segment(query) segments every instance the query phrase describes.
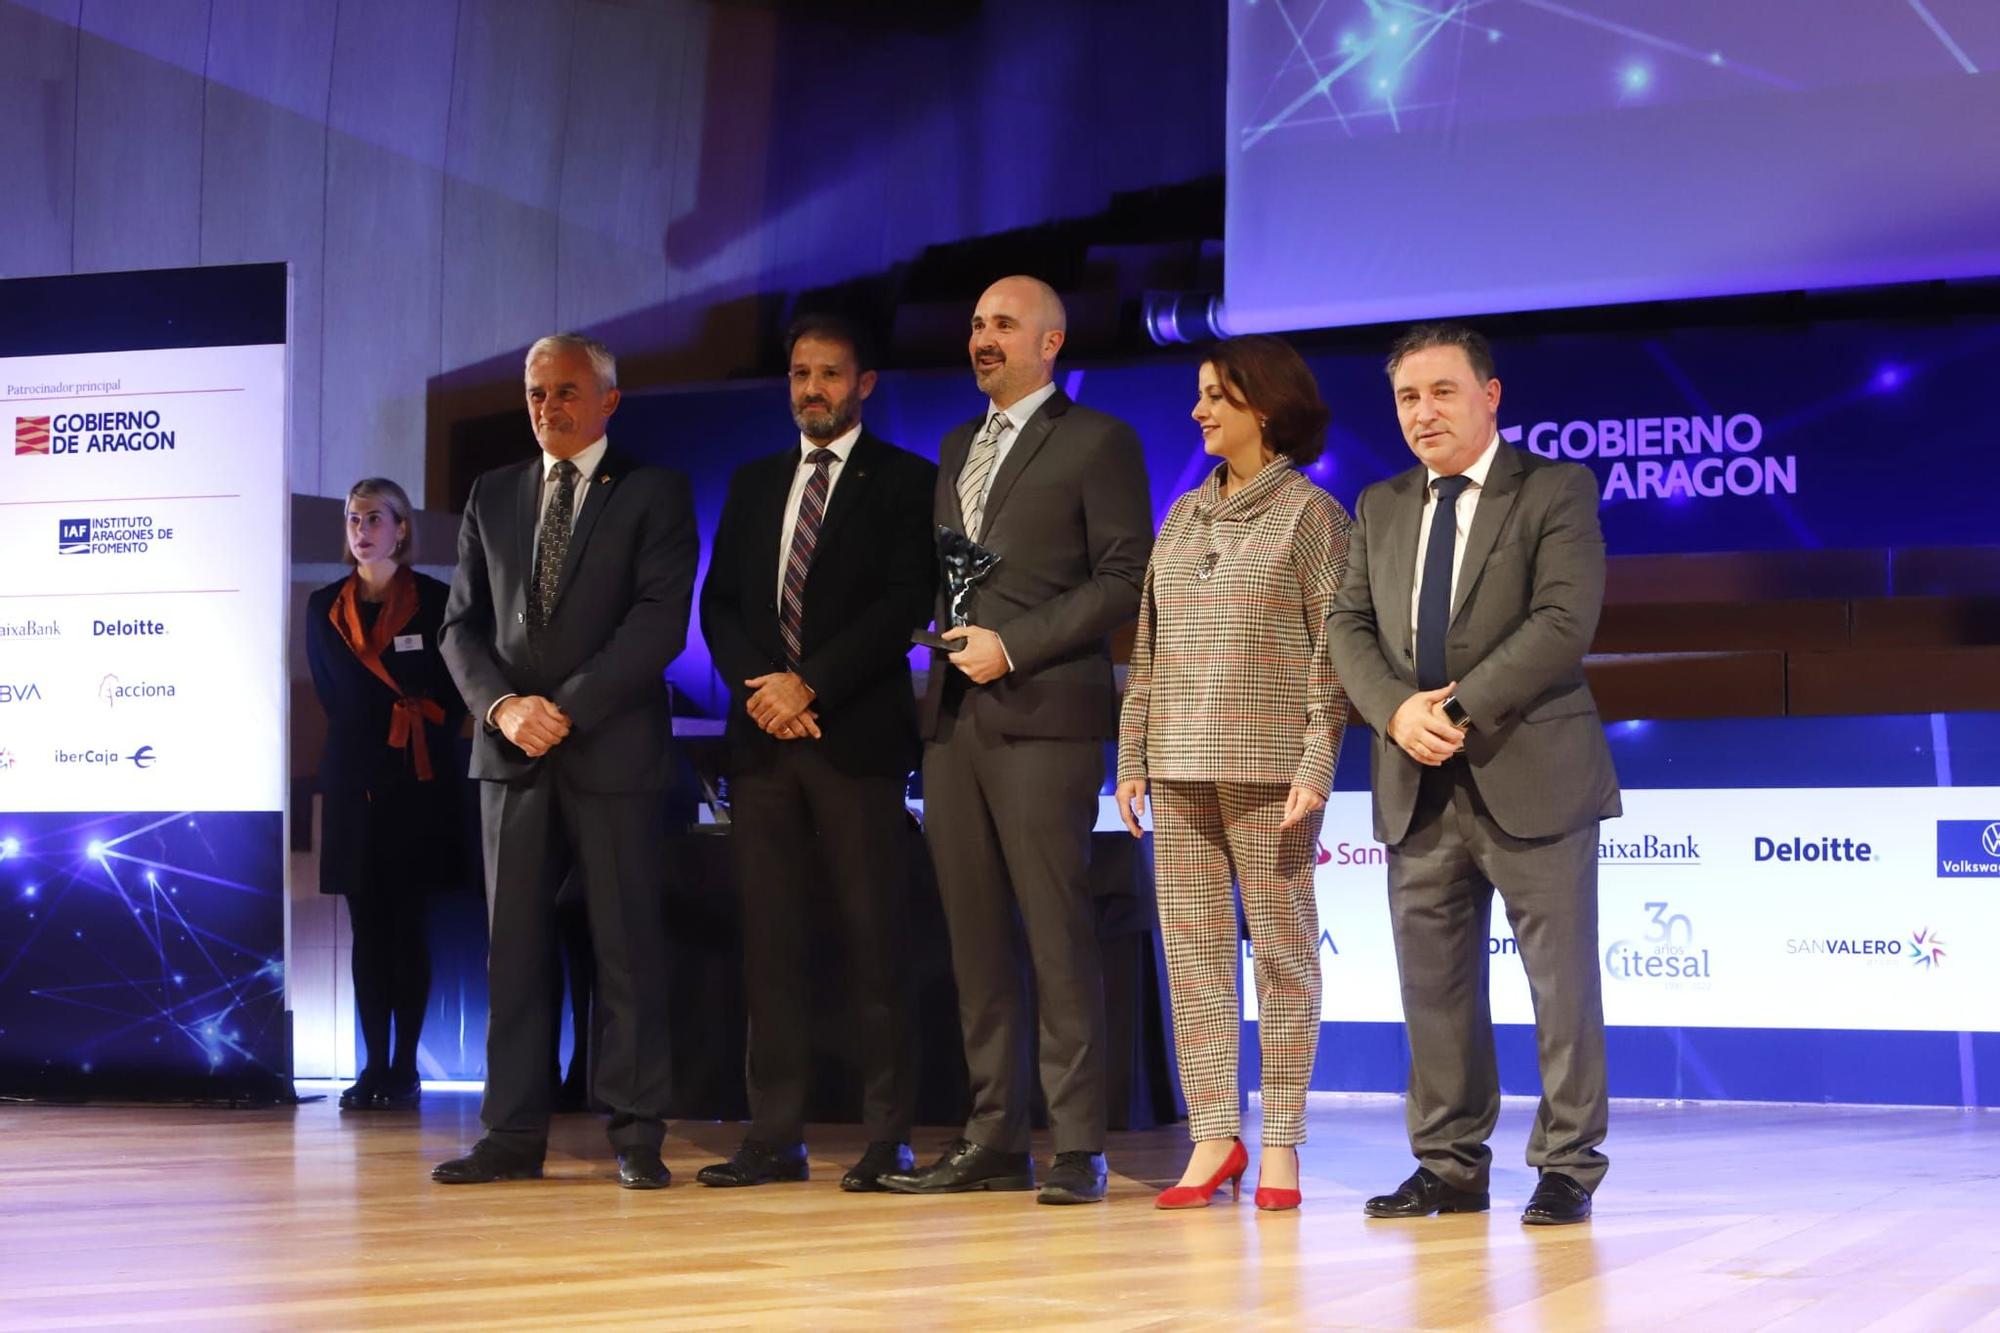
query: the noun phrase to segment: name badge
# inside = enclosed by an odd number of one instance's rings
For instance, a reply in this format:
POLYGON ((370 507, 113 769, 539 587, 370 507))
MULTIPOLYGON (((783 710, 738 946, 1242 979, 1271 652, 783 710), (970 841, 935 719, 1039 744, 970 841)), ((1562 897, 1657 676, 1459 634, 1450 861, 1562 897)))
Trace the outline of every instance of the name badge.
POLYGON ((397 652, 412 651, 420 651, 423 646, 422 636, 418 633, 409 635, 402 635, 394 637, 392 650, 397 652))

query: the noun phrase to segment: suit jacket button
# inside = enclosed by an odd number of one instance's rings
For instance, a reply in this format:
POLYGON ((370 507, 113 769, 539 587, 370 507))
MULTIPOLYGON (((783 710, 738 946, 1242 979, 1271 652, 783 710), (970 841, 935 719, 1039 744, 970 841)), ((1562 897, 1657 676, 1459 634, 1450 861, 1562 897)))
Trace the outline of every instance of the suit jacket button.
POLYGON ((517 612, 516 617, 517 624, 525 624, 525 616, 523 612, 517 612))

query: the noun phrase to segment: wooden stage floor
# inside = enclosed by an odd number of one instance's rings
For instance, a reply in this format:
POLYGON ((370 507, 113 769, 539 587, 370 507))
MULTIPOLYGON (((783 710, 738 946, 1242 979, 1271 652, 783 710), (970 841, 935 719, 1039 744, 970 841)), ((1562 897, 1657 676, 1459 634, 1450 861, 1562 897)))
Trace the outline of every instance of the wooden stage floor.
MULTIPOLYGON (((1366 1221, 1359 1203, 1408 1173, 1398 1098, 1314 1097, 1301 1213, 1261 1215, 1245 1199, 1194 1213, 1157 1213, 1150 1196, 1176 1176, 1186 1148, 1179 1129, 1113 1137, 1108 1205, 1051 1209, 1021 1194, 930 1199, 841 1195, 837 1176, 858 1149, 856 1130, 830 1127, 814 1138, 811 1183, 717 1192, 692 1184, 694 1170, 734 1145, 735 1125, 677 1124, 665 1151, 677 1182, 660 1194, 619 1191, 596 1117, 560 1118, 545 1182, 441 1188, 426 1173, 477 1135, 476 1096, 434 1092, 420 1114, 343 1117, 328 1101, 269 1111, 0 1106, 0 1330, 182 1326, 205 1328, 1212 1328, 1247 1327, 1595 1329, 2000 1329, 2000 1113, 1840 1107, 1616 1104, 1608 1149, 1614 1161, 1593 1222, 1572 1228, 1523 1229, 1517 1214, 1533 1182, 1518 1160, 1532 1105, 1510 1099, 1500 1127, 1493 1213, 1409 1222, 1366 1221)), ((932 1154, 949 1133, 920 1132, 919 1156, 932 1154)))

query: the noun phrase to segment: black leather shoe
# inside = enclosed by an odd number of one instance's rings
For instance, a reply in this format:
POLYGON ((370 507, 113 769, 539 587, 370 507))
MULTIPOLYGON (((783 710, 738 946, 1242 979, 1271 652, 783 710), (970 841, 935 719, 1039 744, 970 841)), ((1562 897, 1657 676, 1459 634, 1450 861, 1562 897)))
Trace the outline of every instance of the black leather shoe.
POLYGON ((1380 1218, 1415 1218, 1432 1214, 1484 1212, 1490 1207, 1490 1195, 1484 1191, 1467 1191, 1450 1186, 1426 1168, 1420 1167, 1391 1194, 1369 1198, 1363 1208, 1368 1216, 1380 1218))
POLYGON ((1029 1154, 1004 1152, 960 1139, 955 1141, 933 1165, 921 1171, 887 1173, 878 1178, 886 1191, 906 1194, 940 1194, 981 1191, 1026 1191, 1034 1188, 1033 1160, 1029 1154))
POLYGON ((385 1076, 374 1084, 368 1102, 368 1109, 388 1111, 409 1110, 419 1106, 421 1098, 421 1081, 414 1075, 402 1076, 392 1075, 385 1076))
POLYGON ((542 1176, 542 1163, 538 1160, 522 1158, 492 1145, 488 1140, 483 1139, 476 1144, 468 1155, 440 1163, 432 1172, 433 1181, 444 1184, 481 1184, 502 1181, 536 1179, 542 1176))
POLYGON ((702 1167, 697 1174, 697 1181, 705 1186, 725 1188, 757 1186, 770 1183, 804 1181, 808 1179, 808 1161, 803 1143, 779 1148, 746 1139, 729 1161, 702 1167))
POLYGON ((339 1108, 343 1110, 365 1110, 374 1109, 373 1098, 380 1075, 373 1071, 364 1070, 354 1083, 341 1092, 338 1099, 339 1108))
POLYGON ((1103 1153, 1085 1151, 1058 1152, 1039 1192, 1037 1202, 1041 1204, 1082 1204, 1100 1202, 1105 1198, 1107 1186, 1107 1168, 1103 1153))
POLYGON ((898 1173, 907 1174, 914 1172, 914 1155, 907 1143, 879 1141, 870 1143, 859 1161, 843 1175, 839 1187, 846 1192, 889 1192, 880 1180, 885 1175, 898 1173))
POLYGON ((1556 1171, 1544 1171, 1522 1215, 1522 1222, 1527 1225, 1564 1225, 1582 1222, 1589 1219, 1592 1213, 1592 1199, 1590 1193, 1573 1178, 1556 1171))
POLYGON ((667 1188, 671 1180, 670 1172, 661 1159, 657 1148, 630 1148, 618 1152, 619 1183, 622 1188, 634 1190, 654 1190, 667 1188))

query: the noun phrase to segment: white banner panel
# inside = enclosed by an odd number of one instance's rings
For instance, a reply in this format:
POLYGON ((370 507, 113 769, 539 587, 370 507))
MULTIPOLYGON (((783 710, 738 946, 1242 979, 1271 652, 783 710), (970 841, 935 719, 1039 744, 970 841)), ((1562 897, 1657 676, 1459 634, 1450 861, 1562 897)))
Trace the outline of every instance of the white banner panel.
POLYGON ((0 457, 0 670, 0 807, 13 811, 282 811, 285 805, 286 607, 285 349, 284 345, 82 354, 0 360, 0 428, 11 427, 11 450, 0 457))
MULTIPOLYGON (((1607 1023, 1628 1026, 1976 1031, 2000 1030, 2000 814, 2000 788, 1627 790, 1624 817, 1600 826, 1600 959, 1607 1023)), ((1326 1021, 1401 1022, 1402 1016, 1387 901, 1385 854, 1372 840, 1369 796, 1336 792, 1323 826, 1317 883, 1326 1021)), ((1494 1019, 1504 1023, 1532 1023, 1532 1002, 1498 896, 1489 946, 1494 1019)), ((1246 985, 1245 1018, 1256 1016, 1255 996, 1246 985)))

